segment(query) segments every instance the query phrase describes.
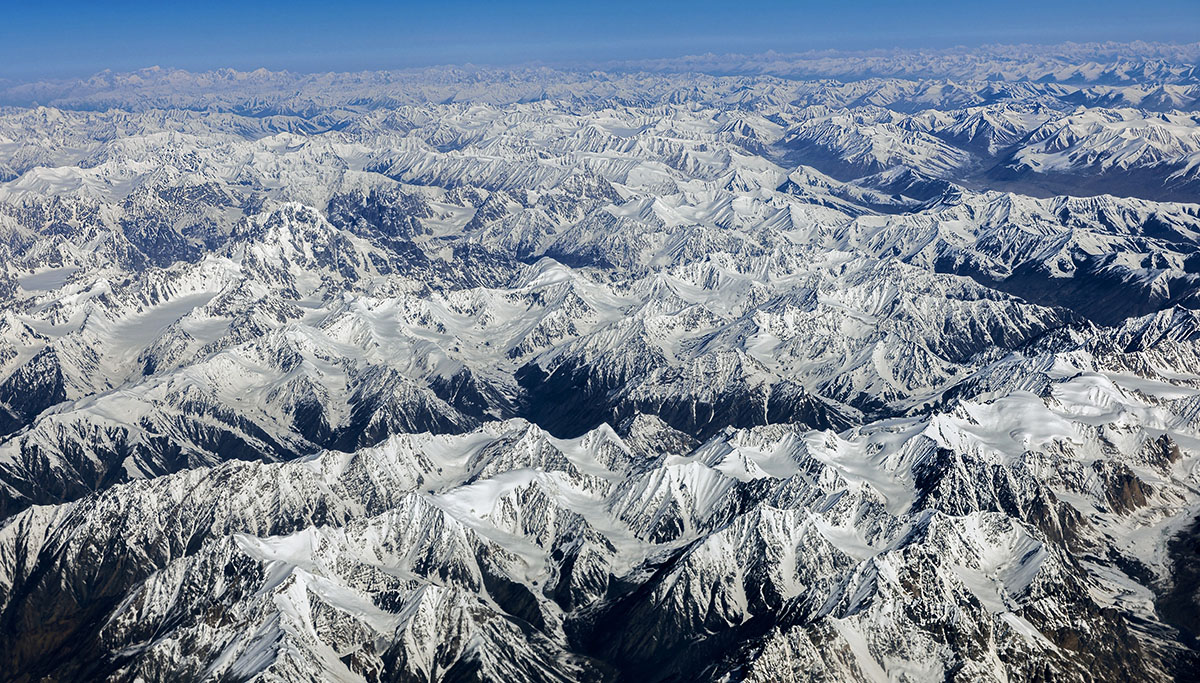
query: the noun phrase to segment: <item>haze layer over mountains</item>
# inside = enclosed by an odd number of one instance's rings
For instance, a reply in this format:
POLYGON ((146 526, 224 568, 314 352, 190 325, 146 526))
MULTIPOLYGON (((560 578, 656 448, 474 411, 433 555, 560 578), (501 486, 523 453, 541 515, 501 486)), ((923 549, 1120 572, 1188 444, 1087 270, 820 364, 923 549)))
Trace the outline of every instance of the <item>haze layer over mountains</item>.
POLYGON ((1200 655, 1200 77, 1198 45, 1104 44, 891 53, 712 56, 580 68, 456 68, 334 74, 153 69, 48 83, 0 83, 0 676, 0 680, 651 681, 1196 680, 1200 655))

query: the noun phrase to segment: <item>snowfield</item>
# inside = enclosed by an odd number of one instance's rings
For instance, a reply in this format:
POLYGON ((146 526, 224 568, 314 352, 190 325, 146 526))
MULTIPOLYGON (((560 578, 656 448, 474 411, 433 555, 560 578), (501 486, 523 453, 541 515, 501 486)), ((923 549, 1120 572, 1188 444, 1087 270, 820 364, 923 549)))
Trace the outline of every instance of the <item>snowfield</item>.
POLYGON ((710 56, 577 70, 454 68, 328 75, 150 70, 61 83, 2 84, 0 114, 0 680, 511 681, 1189 681, 1200 671, 1200 556, 1200 80, 1195 47, 1138 44, 861 55, 710 56))

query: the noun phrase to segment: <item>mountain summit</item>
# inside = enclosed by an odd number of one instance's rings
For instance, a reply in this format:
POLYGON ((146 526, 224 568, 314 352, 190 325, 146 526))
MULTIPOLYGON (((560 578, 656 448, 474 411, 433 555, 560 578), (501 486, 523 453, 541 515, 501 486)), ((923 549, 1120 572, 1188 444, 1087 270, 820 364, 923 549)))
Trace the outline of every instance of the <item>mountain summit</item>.
POLYGON ((349 74, 151 70, 56 83, 4 84, 0 114, 0 681, 1193 681, 1200 670, 1200 95, 1194 46, 1074 46, 1050 50, 718 57, 611 65, 606 70, 453 68, 349 74))

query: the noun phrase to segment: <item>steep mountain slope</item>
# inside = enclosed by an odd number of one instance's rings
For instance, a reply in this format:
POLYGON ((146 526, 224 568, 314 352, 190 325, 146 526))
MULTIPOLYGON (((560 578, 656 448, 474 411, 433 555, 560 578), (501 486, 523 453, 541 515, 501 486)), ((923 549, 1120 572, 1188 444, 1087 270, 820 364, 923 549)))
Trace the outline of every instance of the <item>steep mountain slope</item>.
POLYGON ((999 361, 1021 389, 992 384, 987 402, 962 401, 929 417, 868 424, 841 435, 777 426, 726 432, 687 454, 663 450, 661 422, 629 433, 637 449, 606 428, 563 442, 522 421, 497 422, 463 437, 402 436, 352 455, 332 453, 288 465, 230 464, 117 487, 86 503, 29 509, 12 520, 0 536, 2 619, 21 647, 3 651, 9 669, 59 677, 256 676, 265 680, 457 678, 577 679, 810 676, 871 679, 884 670, 922 678, 954 671, 979 679, 1029 678, 1051 670, 1059 680, 1090 680, 1099 667, 1127 680, 1150 680, 1194 666, 1156 610, 1153 591, 1169 581, 1166 536, 1195 509, 1198 378, 1171 382, 1125 374, 1121 366, 1141 361, 1140 352, 1104 360, 1080 350, 999 361), (69 641, 72 658, 54 656, 69 641))
POLYGON ((1197 198, 1194 46, 1091 46, 930 54, 696 58, 602 71, 455 69, 328 75, 151 70, 70 83, 5 86, 6 101, 55 104, 0 110, 0 680, 470 681, 775 680, 1193 680, 1200 667, 1200 581, 1200 207, 1197 198))

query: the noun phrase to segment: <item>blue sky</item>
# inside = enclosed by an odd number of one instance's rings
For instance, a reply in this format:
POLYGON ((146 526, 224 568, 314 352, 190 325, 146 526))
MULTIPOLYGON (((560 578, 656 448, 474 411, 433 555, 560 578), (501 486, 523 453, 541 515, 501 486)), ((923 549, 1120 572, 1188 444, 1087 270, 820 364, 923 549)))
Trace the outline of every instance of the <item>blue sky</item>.
POLYGON ((454 63, 502 64, 649 58, 713 52, 797 51, 832 48, 940 47, 994 43, 1124 40, 1200 41, 1200 0, 996 0, 992 2, 810 0, 749 2, 736 0, 565 2, 480 2, 472 0, 433 2, 260 2, 217 0, 208 2, 24 1, 0 10, 0 78, 84 76, 103 69, 127 70, 154 65, 198 69, 219 67, 289 69, 299 71, 374 69, 454 63))

